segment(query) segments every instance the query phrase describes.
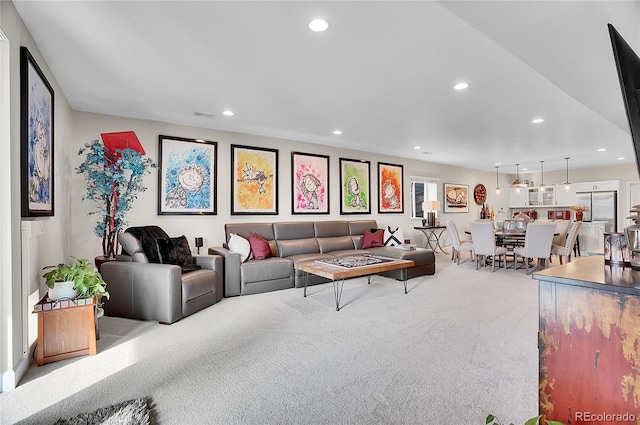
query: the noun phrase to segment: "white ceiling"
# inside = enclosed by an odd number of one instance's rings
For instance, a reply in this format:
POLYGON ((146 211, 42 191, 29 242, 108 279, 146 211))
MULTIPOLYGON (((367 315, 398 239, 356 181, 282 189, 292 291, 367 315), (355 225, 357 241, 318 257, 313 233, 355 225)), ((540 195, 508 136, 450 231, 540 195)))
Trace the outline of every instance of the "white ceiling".
POLYGON ((636 52, 640 52, 640 1, 277 1, 13 1, 65 95, 75 110, 291 139, 491 171, 500 163, 500 172, 515 173, 515 163, 536 173, 544 160, 544 171, 565 170, 565 157, 570 157, 571 169, 636 162, 606 25, 611 22, 636 52), (332 24, 325 33, 313 33, 306 28, 307 22, 320 15, 332 24), (453 84, 463 80, 471 85, 466 91, 453 91, 453 84), (211 119, 195 116, 195 111, 215 114, 211 119), (530 124, 533 117, 545 117, 543 124, 530 124), (235 117, 222 116, 224 109, 235 110, 235 117), (341 137, 332 135, 334 128, 343 130, 341 137))

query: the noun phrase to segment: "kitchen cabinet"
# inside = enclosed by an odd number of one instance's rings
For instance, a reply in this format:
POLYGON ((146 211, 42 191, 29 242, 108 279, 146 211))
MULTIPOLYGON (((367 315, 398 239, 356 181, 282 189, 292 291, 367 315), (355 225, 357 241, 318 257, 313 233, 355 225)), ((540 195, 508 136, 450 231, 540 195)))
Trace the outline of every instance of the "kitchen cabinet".
POLYGON ((528 202, 528 206, 555 206, 555 192, 553 186, 544 186, 542 187, 538 187, 528 188, 528 196, 527 200, 528 202))
POLYGON ((510 208, 520 208, 528 206, 527 202, 528 194, 528 188, 515 188, 513 187, 509 189, 509 204, 510 208))
POLYGON ((620 180, 611 180, 609 181, 581 182, 572 184, 574 192, 581 192, 604 191, 620 191, 620 180))
POLYGON ((559 184, 558 185, 554 185, 555 203, 556 206, 569 207, 575 204, 575 190, 572 184, 567 187, 565 185, 559 184))

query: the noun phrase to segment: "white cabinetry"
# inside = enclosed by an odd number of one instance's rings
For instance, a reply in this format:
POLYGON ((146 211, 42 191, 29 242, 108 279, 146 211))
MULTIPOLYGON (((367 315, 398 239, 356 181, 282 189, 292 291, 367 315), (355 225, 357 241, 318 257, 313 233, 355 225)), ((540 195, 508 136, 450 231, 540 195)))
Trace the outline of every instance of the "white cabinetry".
POLYGON ((610 181, 604 181, 588 182, 576 183, 572 184, 574 192, 581 192, 604 191, 616 191, 620 190, 620 180, 612 180, 610 181))
POLYGON ((564 185, 559 184, 554 186, 555 192, 555 206, 569 207, 575 204, 575 190, 574 185, 570 185, 567 187, 564 185))
POLYGON ((509 189, 509 204, 510 208, 520 208, 528 206, 527 202, 528 194, 528 188, 513 188, 513 187, 509 189))
POLYGON ((528 202, 528 206, 554 206, 555 204, 554 187, 550 186, 527 188, 528 194, 527 200, 528 202))

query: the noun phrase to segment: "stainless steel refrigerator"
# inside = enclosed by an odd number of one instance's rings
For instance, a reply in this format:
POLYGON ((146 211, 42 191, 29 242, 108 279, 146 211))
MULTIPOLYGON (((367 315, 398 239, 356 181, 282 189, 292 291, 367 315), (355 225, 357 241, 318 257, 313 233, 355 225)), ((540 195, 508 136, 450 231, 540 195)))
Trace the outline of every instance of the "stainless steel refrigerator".
POLYGON ((610 232, 612 233, 617 231, 617 191, 599 191, 595 192, 576 192, 576 204, 589 207, 589 211, 584 213, 583 221, 600 221, 605 222, 605 232, 610 232))

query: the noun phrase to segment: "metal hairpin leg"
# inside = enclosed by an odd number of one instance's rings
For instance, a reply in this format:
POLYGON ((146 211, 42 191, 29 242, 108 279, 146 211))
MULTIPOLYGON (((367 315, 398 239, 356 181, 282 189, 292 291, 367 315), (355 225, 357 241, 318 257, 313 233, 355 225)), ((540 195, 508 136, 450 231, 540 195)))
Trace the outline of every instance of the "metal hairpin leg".
POLYGON ((344 284, 344 279, 337 280, 339 281, 333 280, 332 283, 333 281, 333 286, 336 304, 336 311, 340 311, 340 301, 344 284))

